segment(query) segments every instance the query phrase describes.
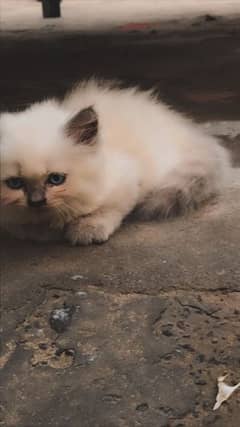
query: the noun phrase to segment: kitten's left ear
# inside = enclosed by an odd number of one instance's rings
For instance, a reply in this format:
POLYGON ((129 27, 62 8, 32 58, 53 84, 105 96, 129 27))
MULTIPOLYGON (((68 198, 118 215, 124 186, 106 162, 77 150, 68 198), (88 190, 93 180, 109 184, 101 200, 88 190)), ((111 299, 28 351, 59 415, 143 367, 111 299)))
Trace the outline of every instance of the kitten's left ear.
POLYGON ((76 144, 90 145, 94 145, 96 143, 98 130, 98 120, 97 115, 93 107, 89 107, 78 112, 73 118, 71 118, 65 127, 65 131, 67 135, 73 139, 76 144))

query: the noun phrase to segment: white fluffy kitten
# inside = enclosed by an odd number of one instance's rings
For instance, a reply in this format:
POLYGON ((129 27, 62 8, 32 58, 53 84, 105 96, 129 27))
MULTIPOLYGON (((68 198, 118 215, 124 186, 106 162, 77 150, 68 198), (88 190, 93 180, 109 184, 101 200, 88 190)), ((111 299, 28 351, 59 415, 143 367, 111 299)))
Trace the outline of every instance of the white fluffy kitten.
POLYGON ((213 138, 202 133, 198 127, 154 98, 150 92, 141 92, 136 89, 119 89, 110 84, 100 85, 95 79, 81 84, 61 102, 54 99, 35 104, 23 112, 1 114, 0 118, 1 206, 1 226, 19 237, 26 238, 42 239, 49 235, 49 229, 59 229, 72 244, 89 244, 93 242, 104 242, 118 228, 125 217, 134 210, 147 219, 158 216, 166 217, 172 214, 183 212, 196 207, 217 193, 223 188, 230 166, 228 154, 213 138))

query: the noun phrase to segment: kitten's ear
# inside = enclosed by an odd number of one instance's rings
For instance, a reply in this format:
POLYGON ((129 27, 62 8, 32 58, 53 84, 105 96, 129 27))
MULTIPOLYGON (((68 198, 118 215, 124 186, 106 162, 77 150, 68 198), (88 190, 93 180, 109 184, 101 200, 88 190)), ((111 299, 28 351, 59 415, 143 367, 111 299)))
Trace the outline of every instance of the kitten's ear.
POLYGON ((90 145, 94 145, 96 143, 98 130, 98 119, 96 113, 92 107, 87 107, 89 108, 84 109, 79 112, 72 118, 68 122, 65 127, 65 131, 67 135, 73 139, 76 144, 90 145))

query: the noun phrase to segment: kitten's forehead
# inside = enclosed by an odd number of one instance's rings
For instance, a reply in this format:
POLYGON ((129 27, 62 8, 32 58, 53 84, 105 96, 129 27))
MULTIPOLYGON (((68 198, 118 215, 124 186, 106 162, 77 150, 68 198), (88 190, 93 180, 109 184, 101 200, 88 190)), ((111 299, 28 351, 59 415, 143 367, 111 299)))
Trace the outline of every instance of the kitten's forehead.
POLYGON ((60 110, 42 106, 36 106, 23 112, 17 113, 3 114, 0 121, 1 129, 1 139, 10 146, 14 146, 18 145, 32 147, 39 150, 47 144, 51 139, 52 144, 57 143, 66 119, 66 114, 60 110))
POLYGON ((47 170, 44 164, 39 164, 39 163, 34 166, 34 164, 29 161, 29 163, 26 161, 22 163, 18 161, 10 161, 6 162, 1 162, 1 178, 4 179, 8 177, 15 176, 19 176, 35 180, 39 180, 43 177, 47 175, 47 170))
POLYGON ((45 174, 49 171, 55 171, 64 172, 64 169, 67 157, 67 146, 62 130, 66 120, 66 113, 51 102, 46 102, 32 107, 24 112, 17 113, 3 114, 0 119, 1 141, 0 146, 1 168, 1 174, 5 175, 26 176, 40 176, 45 174))

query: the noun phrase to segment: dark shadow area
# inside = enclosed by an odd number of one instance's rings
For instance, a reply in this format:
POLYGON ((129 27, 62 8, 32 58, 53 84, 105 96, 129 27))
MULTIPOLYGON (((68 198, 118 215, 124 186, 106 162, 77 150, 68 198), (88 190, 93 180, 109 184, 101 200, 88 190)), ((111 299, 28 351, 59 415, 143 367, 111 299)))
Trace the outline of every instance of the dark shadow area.
POLYGON ((79 80, 94 76, 109 79, 115 78, 120 79, 127 85, 137 84, 144 88, 156 87, 157 91, 165 101, 173 105, 178 109, 192 115, 198 119, 222 118, 229 119, 239 118, 240 88, 239 70, 240 66, 240 32, 228 32, 207 37, 206 33, 203 39, 189 33, 182 38, 152 34, 145 35, 132 34, 128 35, 102 34, 89 36, 82 34, 68 34, 56 37, 37 37, 37 33, 32 39, 1 37, 1 79, 0 83, 1 101, 1 110, 10 110, 21 109, 30 103, 51 96, 60 96, 79 80))

